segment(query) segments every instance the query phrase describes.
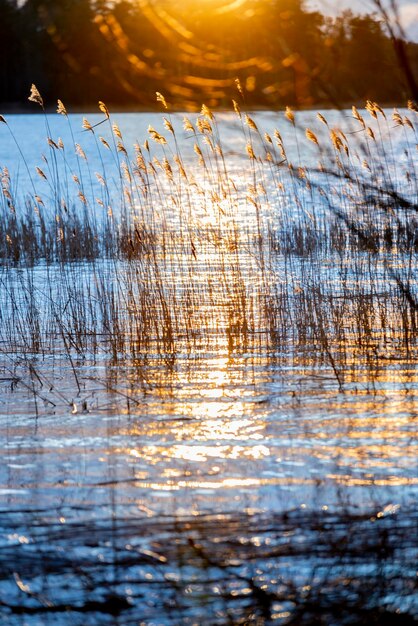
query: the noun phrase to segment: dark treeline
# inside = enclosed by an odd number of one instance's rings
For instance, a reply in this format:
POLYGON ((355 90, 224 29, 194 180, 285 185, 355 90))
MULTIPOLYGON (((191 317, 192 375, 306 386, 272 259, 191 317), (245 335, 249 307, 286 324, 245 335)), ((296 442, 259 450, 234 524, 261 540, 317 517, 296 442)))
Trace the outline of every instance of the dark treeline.
POLYGON ((372 99, 384 103, 396 102, 416 97, 418 44, 390 36, 381 15, 357 15, 347 11, 335 19, 307 9, 302 0, 265 0, 229 4, 220 0, 196 1, 141 0, 137 2, 94 0, 0 0, 0 101, 4 106, 25 102, 32 82, 36 83, 46 101, 52 103, 59 97, 68 105, 79 106, 93 105, 100 99, 117 106, 155 106, 155 91, 162 91, 174 106, 189 107, 205 102, 212 106, 228 104, 236 92, 235 78, 240 78, 249 105, 267 106, 329 104, 335 106, 372 99))

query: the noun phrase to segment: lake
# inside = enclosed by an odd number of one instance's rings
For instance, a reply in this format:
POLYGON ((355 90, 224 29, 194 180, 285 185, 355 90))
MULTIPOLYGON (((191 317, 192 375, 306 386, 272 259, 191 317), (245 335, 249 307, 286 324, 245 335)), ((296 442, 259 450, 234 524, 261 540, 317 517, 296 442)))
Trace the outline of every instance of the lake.
POLYGON ((416 118, 414 111, 371 111, 328 111, 320 121, 314 112, 287 113, 268 112, 191 115, 183 128, 183 115, 137 114, 89 115, 87 125, 80 116, 10 115, 0 127, 0 164, 2 179, 0 266, 0 432, 3 461, 0 467, 0 616, 6 624, 160 624, 413 624, 418 617, 416 565, 418 560, 417 457, 418 378, 416 273, 418 252, 416 118))

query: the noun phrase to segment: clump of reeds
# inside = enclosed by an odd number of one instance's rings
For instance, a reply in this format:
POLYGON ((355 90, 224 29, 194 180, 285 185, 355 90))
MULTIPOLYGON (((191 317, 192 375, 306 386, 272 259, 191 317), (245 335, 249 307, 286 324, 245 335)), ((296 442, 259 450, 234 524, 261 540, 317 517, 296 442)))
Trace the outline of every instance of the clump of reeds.
MULTIPOLYGON (((164 107, 163 131, 150 126, 147 137, 132 147, 125 145, 123 133, 103 102, 98 104, 103 117, 98 126, 84 118, 82 125, 101 171, 93 172, 88 151, 75 141, 71 119, 63 103, 58 101, 58 111, 68 126, 73 146, 51 136, 47 113, 45 117, 49 154, 35 172, 24 160, 31 186, 24 200, 17 195, 6 165, 2 167, 0 235, 1 282, 6 293, 14 292, 14 267, 27 268, 22 287, 38 320, 36 333, 27 336, 27 304, 12 299, 2 313, 2 340, 17 341, 14 322, 18 318, 22 344, 31 350, 47 345, 53 333, 62 338, 69 353, 108 352, 115 358, 136 358, 149 350, 172 355, 225 341, 229 351, 244 350, 255 343, 271 350, 287 343, 310 347, 329 362, 341 387, 348 355, 362 350, 377 357, 383 340, 410 349, 416 332, 418 302, 413 280, 414 258, 418 250, 416 165, 413 148, 416 137, 415 106, 410 102, 408 113, 388 112, 370 101, 363 116, 354 106, 349 129, 333 127, 322 114, 318 114, 318 128, 298 128, 298 115, 287 107, 284 115, 294 148, 290 158, 284 130, 264 133, 254 116, 242 112, 238 102, 233 105, 242 135, 242 154, 230 156, 215 115, 206 105, 196 119, 184 118, 181 134, 161 93, 158 98, 164 107), (403 133, 405 154, 401 166, 393 150, 392 133, 403 133), (42 261, 46 280, 41 288, 29 278, 42 261), (308 168, 303 162, 303 152, 314 149, 317 166, 308 168), (193 157, 181 154, 185 134, 193 144, 193 157), (38 183, 48 190, 47 194, 37 191, 38 183), (50 282, 57 271, 61 279, 56 283, 50 282), (106 137, 101 135, 103 123, 108 128, 106 137), (70 167, 76 154, 76 170, 70 167)), ((34 86, 30 99, 43 108, 43 99, 34 86)), ((0 122, 13 134, 5 117, 0 122)))

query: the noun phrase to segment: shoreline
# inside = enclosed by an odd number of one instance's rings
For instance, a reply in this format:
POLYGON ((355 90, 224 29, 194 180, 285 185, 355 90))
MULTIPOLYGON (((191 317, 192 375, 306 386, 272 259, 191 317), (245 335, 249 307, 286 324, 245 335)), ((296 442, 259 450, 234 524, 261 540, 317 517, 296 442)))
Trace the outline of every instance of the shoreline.
MULTIPOLYGON (((133 104, 121 105, 115 105, 105 103, 111 115, 123 113, 146 113, 153 114, 160 113, 164 115, 171 114, 185 113, 192 114, 199 114, 204 103, 193 108, 176 106, 170 107, 166 111, 162 106, 149 107, 141 105, 137 106, 133 104)), ((0 103, 0 114, 5 115, 30 115, 57 114, 56 106, 46 106, 44 111, 39 107, 30 103, 20 104, 0 103)), ((364 109, 366 105, 366 101, 362 102, 357 101, 355 102, 347 102, 341 103, 338 107, 328 102, 313 104, 308 106, 296 105, 289 105, 292 110, 297 111, 350 110, 353 105, 360 109, 364 109)), ((283 112, 288 105, 282 104, 273 106, 253 105, 247 105, 244 103, 239 103, 241 109, 245 112, 283 112)), ((91 103, 84 106, 78 105, 73 106, 65 104, 69 114, 91 114, 100 112, 99 106, 91 103)), ((407 101, 403 102, 389 102, 387 103, 377 102, 384 109, 403 108, 407 108, 407 101)), ((223 113, 233 111, 232 99, 229 107, 209 107, 214 113, 223 113)))

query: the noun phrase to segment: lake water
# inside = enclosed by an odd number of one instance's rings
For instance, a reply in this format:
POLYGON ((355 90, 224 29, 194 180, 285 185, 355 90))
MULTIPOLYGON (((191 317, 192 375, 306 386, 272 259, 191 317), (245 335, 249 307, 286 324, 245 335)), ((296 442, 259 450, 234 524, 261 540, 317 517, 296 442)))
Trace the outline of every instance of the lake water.
MULTIPOLYGON (((154 168, 180 150, 188 184, 169 178, 146 185, 127 209, 153 241, 133 258, 101 256, 64 263, 42 259, 30 264, 4 259, 0 269, 0 435, 3 462, 0 467, 0 615, 4 624, 159 624, 411 624, 418 618, 417 575, 418 549, 417 468, 418 366, 416 336, 416 248, 402 239, 374 248, 355 229, 353 214, 363 228, 396 229, 399 238, 410 211, 397 214, 400 197, 416 203, 414 128, 393 128, 393 121, 369 120, 377 140, 357 138, 358 124, 349 111, 326 113, 330 128, 339 127, 355 146, 346 156, 332 145, 320 155, 326 165, 348 159, 352 179, 317 170, 318 147, 304 138, 305 128, 313 128, 322 142, 314 112, 297 114, 298 132, 280 113, 254 113, 260 135, 231 114, 218 114, 226 170, 220 171, 207 143, 199 135, 205 166, 199 165, 193 137, 182 129, 182 115, 172 116, 178 144, 159 145, 154 168), (275 129, 283 136, 288 162, 314 169, 309 186, 304 175, 262 159, 275 129), (386 182, 391 190, 378 207, 370 181, 379 188, 386 182), (230 193, 216 199, 220 180, 230 193), (248 142, 260 160, 248 159, 248 142), (365 159, 376 169, 369 179, 365 159)), ((8 116, 8 121, 25 159, 5 125, 0 125, 0 166, 9 168, 15 214, 30 209, 35 187, 46 215, 54 217, 62 198, 77 211, 95 211, 94 224, 123 207, 120 173, 125 152, 106 148, 81 128, 81 117, 71 116, 73 138, 65 119, 51 115, 48 129, 42 116, 8 116), (44 137, 62 138, 66 152, 47 145, 44 137), (82 178, 86 202, 79 202, 74 174, 82 178), (103 206, 104 192, 96 171, 109 181, 103 206), (66 147, 81 144, 87 159, 66 147), (35 174, 37 165, 48 179, 35 174)), ((149 125, 168 136, 159 114, 115 114, 124 146, 143 145, 149 125)), ((111 147, 111 131, 103 123, 97 130, 111 147)), ((89 122, 96 125, 103 117, 90 115, 89 122)), ((4 196, 3 215, 12 209, 4 196)), ((131 148, 125 159, 136 158, 131 148)))

